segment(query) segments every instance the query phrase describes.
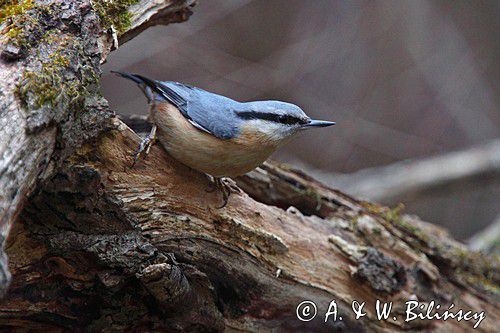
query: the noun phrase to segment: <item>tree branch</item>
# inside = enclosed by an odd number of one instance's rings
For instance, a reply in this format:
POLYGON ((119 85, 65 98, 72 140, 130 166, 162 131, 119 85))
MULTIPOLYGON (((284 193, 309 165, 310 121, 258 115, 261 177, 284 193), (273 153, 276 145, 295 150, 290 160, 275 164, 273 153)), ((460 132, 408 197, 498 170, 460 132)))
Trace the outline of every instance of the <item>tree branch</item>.
POLYGON ((391 165, 363 170, 352 174, 339 176, 319 175, 320 179, 329 184, 335 184, 348 193, 378 201, 382 201, 397 198, 409 192, 420 192, 426 189, 482 175, 500 173, 500 140, 494 140, 484 144, 461 151, 449 153, 442 155, 419 160, 398 162, 391 165))

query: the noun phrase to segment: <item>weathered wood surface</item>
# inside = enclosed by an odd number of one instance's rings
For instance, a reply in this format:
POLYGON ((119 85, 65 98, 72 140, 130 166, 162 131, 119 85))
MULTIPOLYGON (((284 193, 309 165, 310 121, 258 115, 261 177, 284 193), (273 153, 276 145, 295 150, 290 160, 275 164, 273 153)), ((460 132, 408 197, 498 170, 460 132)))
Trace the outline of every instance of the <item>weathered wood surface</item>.
MULTIPOLYGON (((158 1, 154 0, 130 1, 114 1, 110 4, 94 3, 100 5, 98 14, 89 0, 59 1, 4 1, 0 3, 0 190, 0 249, 12 223, 23 207, 27 198, 41 181, 51 175, 60 160, 70 155, 77 146, 111 127, 109 120, 112 114, 99 92, 100 64, 115 45, 115 38, 126 40, 151 23, 181 21, 187 18, 192 1, 158 1), (136 13, 129 16, 125 3, 138 3, 129 8, 136 13), (120 23, 121 31, 117 32, 115 26, 120 23)), ((5 257, 2 253, 0 263, 0 292, 8 284, 9 278, 5 257)))
POLYGON ((131 156, 140 139, 124 124, 116 129, 78 149, 31 201, 14 227, 7 249, 15 278, 6 299, 0 308, 1 322, 22 327, 70 328, 85 326, 91 329, 112 328, 116 329, 203 330, 233 329, 259 331, 278 327, 284 330, 306 329, 324 331, 337 327, 360 330, 414 328, 448 331, 456 329, 468 330, 472 325, 463 321, 431 322, 376 321, 372 310, 376 298, 401 304, 407 300, 452 302, 460 308, 486 311, 487 317, 479 329, 493 332, 498 318, 496 287, 498 283, 498 264, 487 257, 470 253, 461 245, 448 238, 444 231, 393 210, 356 200, 327 188, 296 171, 270 164, 238 180, 239 185, 255 199, 244 193, 233 194, 226 209, 219 209, 220 193, 209 193, 210 183, 206 177, 172 160, 159 146, 154 146, 149 157, 131 170, 131 156), (317 321, 302 323, 295 318, 295 305, 306 299, 317 302, 320 313, 325 313, 330 300, 335 299, 341 306, 342 322, 324 324, 320 316, 317 321), (353 299, 367 302, 369 317, 354 322, 349 306, 353 299), (291 207, 285 210, 268 204, 275 204, 284 208, 293 204, 303 210, 291 207))
MULTIPOLYGON (((356 200, 325 186, 298 171, 272 163, 236 180, 244 192, 233 194, 226 208, 220 210, 221 194, 211 191, 208 178, 172 160, 157 144, 147 158, 131 168, 131 155, 141 140, 130 128, 112 116, 104 100, 85 97, 84 102, 70 107, 61 99, 48 109, 52 118, 33 110, 30 97, 25 105, 5 90, 0 121, 7 117, 3 107, 7 104, 18 117, 5 120, 11 134, 26 144, 16 146, 25 153, 14 150, 11 143, 2 148, 2 159, 20 164, 17 171, 10 163, 1 179, 12 196, 2 196, 4 226, 19 216, 11 228, 6 248, 13 277, 9 291, 0 304, 0 326, 2 330, 97 331, 270 331, 331 331, 336 328, 348 331, 393 331, 410 328, 427 331, 470 331, 473 323, 462 321, 423 321, 403 322, 402 304, 413 298, 425 303, 434 300, 446 306, 453 302, 456 308, 486 312, 486 318, 477 331, 495 332, 500 315, 498 308, 498 259, 470 252, 440 229, 399 211, 356 200), (399 320, 379 321, 373 316, 375 299, 394 301, 399 320), (302 322, 296 319, 295 307, 303 300, 315 301, 320 314, 313 322, 302 322), (324 323, 326 308, 333 298, 339 303, 342 321, 324 323), (365 301, 368 315, 357 322, 349 307, 352 300, 365 301), (100 107, 88 107, 90 98, 100 107), (18 195, 13 181, 22 186, 18 195)), ((27 66, 31 55, 1 63, 0 72, 27 66)), ((112 33, 103 37, 98 32, 91 38, 112 49, 112 33)), ((97 45, 94 62, 97 69, 104 53, 97 45)), ((82 54, 76 53, 74 61, 82 62, 82 54)), ((70 34, 80 34, 73 27, 70 34)))

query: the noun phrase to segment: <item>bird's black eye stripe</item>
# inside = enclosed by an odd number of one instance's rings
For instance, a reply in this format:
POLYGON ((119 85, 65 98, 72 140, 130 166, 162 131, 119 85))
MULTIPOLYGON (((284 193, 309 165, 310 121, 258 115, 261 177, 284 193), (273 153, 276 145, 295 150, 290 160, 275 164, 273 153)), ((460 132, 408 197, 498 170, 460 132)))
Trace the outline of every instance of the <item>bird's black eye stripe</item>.
POLYGON ((241 111, 236 113, 240 118, 249 120, 253 119, 257 119, 270 121, 288 125, 299 124, 303 124, 307 123, 307 120, 289 115, 278 114, 262 112, 254 111, 241 111))

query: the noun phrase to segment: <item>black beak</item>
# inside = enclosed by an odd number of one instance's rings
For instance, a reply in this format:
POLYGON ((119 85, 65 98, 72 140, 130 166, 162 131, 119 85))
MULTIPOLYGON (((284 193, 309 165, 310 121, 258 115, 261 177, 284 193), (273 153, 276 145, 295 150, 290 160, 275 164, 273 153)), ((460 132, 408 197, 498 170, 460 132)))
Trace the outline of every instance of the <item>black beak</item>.
POLYGON ((311 120, 310 122, 304 125, 303 124, 303 128, 322 127, 326 127, 331 126, 336 124, 335 122, 318 120, 311 120))

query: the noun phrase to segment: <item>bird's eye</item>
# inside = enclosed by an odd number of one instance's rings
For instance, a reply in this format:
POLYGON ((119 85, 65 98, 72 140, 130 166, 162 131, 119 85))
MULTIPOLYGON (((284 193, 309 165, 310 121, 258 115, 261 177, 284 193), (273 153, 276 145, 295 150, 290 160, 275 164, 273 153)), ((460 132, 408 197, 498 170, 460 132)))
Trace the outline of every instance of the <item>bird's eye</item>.
POLYGON ((303 120, 299 118, 289 115, 279 115, 278 117, 278 121, 283 124, 291 125, 298 124, 302 123, 303 120))

